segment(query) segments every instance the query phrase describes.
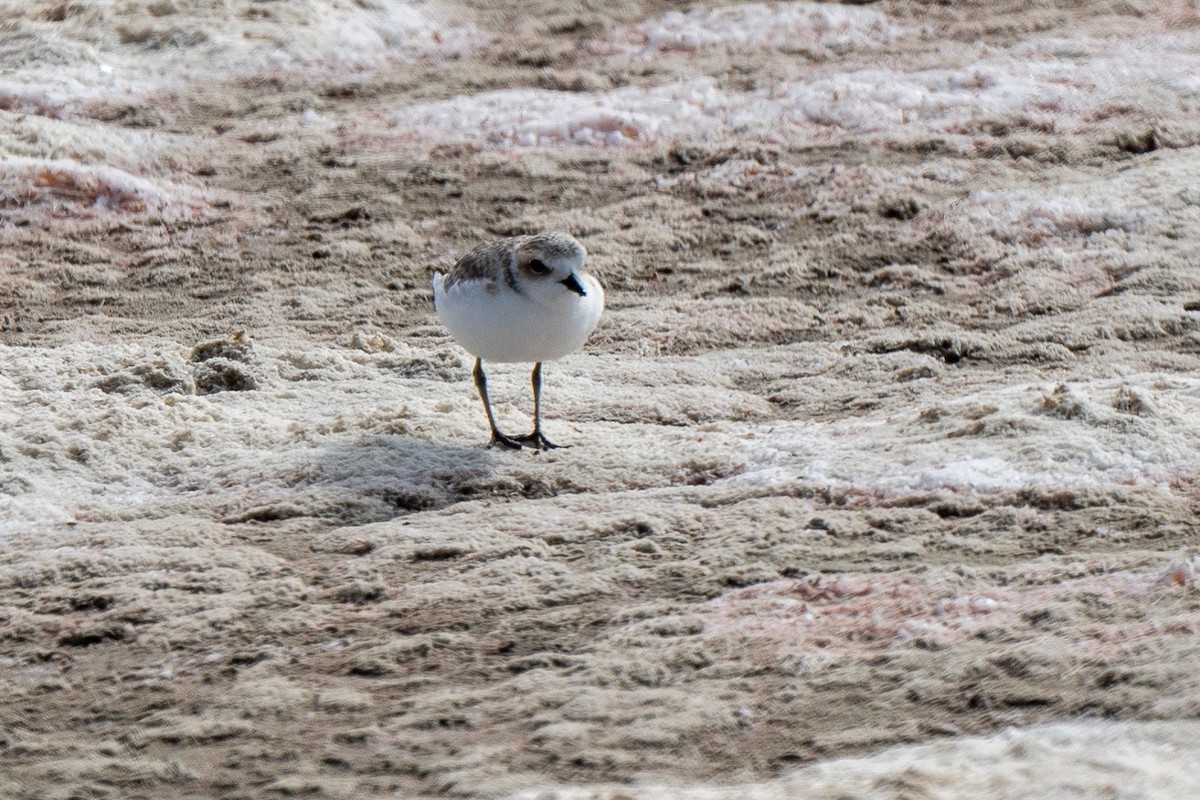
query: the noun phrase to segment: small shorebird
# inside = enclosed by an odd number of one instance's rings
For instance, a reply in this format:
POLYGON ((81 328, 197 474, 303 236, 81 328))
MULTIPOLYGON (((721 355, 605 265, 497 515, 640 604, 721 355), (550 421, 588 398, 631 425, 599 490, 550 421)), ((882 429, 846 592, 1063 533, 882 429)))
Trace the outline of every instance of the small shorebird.
POLYGON ((598 323, 604 304, 604 291, 595 277, 581 271, 586 262, 586 250, 575 238, 562 232, 550 232, 508 238, 480 245, 462 257, 448 274, 435 273, 433 282, 436 313, 457 342, 476 358, 473 375, 492 432, 489 445, 517 449, 527 446, 540 450, 559 447, 542 434, 540 424, 542 363, 577 351, 598 323), (509 436, 498 430, 488 396, 483 360, 499 362, 533 362, 534 428, 527 436, 509 436))

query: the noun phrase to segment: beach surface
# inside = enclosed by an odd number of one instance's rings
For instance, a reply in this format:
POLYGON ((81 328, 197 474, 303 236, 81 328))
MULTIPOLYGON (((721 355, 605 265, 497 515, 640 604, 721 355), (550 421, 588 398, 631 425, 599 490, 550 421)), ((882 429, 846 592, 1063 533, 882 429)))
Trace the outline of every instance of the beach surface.
MULTIPOLYGON (((654 0, 457 3, 224 0, 0 1, 0 798, 461 798, 552 800, 1175 798, 1200 796, 1200 486, 1200 16, 1192 3, 1162 1, 796 3, 687 6, 654 0), (544 432, 566 448, 541 453, 491 450, 467 355, 433 314, 430 278, 483 240, 556 228, 580 239, 609 304, 584 350, 544 366, 544 432)), ((523 433, 533 411, 526 365, 493 365, 488 375, 502 428, 523 433)))

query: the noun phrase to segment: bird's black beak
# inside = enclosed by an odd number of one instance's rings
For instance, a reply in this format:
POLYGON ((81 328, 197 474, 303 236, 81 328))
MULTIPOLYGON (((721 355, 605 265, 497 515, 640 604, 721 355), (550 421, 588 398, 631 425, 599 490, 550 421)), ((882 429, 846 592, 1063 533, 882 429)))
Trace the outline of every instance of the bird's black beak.
POLYGON ((559 282, 575 293, 582 297, 587 295, 584 288, 580 283, 573 272, 569 277, 559 282))

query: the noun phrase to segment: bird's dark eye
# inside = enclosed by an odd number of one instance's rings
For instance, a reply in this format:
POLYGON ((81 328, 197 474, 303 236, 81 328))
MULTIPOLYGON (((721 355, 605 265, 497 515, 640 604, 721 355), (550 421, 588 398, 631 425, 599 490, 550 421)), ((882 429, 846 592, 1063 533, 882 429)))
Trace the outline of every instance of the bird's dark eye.
POLYGON ((529 262, 528 266, 531 272, 535 274, 541 275, 549 273, 551 270, 545 263, 538 259, 534 259, 529 262))

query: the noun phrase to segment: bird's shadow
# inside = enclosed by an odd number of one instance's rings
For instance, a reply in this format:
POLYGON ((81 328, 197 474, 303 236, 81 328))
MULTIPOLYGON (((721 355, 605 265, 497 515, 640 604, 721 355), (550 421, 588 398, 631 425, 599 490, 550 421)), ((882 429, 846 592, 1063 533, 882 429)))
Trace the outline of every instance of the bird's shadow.
POLYGON ((497 469, 491 453, 482 446, 468 448, 443 445, 403 435, 380 434, 365 436, 352 442, 325 446, 310 462, 300 465, 279 481, 275 490, 248 500, 249 506, 226 517, 224 522, 266 522, 304 517, 351 525, 384 521, 410 513, 445 507, 486 493, 497 469))
POLYGON ((471 498, 478 493, 480 484, 494 474, 496 466, 491 454, 482 446, 468 448, 445 445, 401 435, 371 435, 351 443, 327 447, 317 461, 314 477, 317 481, 358 494, 364 501, 377 509, 377 514, 387 518, 411 512, 443 507, 471 498))

